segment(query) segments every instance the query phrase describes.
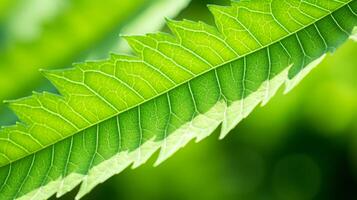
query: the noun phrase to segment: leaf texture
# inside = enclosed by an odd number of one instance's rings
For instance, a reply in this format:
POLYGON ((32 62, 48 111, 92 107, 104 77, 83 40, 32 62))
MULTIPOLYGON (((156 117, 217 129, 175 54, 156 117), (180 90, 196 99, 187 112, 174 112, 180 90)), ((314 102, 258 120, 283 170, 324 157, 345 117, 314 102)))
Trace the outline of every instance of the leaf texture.
POLYGON ((34 93, 33 96, 9 102, 10 106, 22 121, 14 126, 2 128, 0 134, 0 191, 1 199, 45 199, 56 193, 58 198, 81 183, 77 199, 88 193, 92 188, 131 165, 135 168, 146 162, 153 153, 160 150, 156 164, 160 163, 194 138, 197 142, 208 136, 220 126, 221 139, 255 108, 259 104, 265 105, 282 85, 286 84, 286 92, 292 89, 329 51, 333 51, 343 42, 350 37, 357 23, 357 0, 254 0, 248 1, 232 2, 231 6, 208 6, 216 21, 216 28, 201 22, 167 20, 168 24, 174 35, 159 33, 142 36, 125 36, 137 56, 119 55, 111 55, 109 60, 76 64, 74 69, 42 72, 56 86, 62 96, 46 93, 34 93))
MULTIPOLYGON (((97 57, 105 58, 109 51, 118 51, 118 45, 125 42, 116 38, 120 31, 138 32, 136 26, 142 27, 141 29, 153 31, 158 29, 163 25, 165 16, 175 16, 190 0, 108 0, 104 2, 95 0, 74 0, 66 2, 61 0, 48 1, 46 0, 29 0, 24 2, 11 0, 5 0, 4 4, 0 1, 2 6, 8 11, 14 6, 16 12, 10 12, 7 17, 6 26, 1 29, 0 34, 4 34, 8 39, 0 45, 0 101, 11 98, 18 97, 20 93, 30 90, 29 83, 34 83, 41 82, 42 78, 38 72, 38 67, 51 67, 53 68, 66 65, 74 60, 78 61, 79 57, 97 57), (146 21, 148 25, 148 18, 144 19, 144 14, 155 12, 156 9, 165 9, 165 12, 158 12, 149 19, 156 26, 146 27, 143 28, 142 24, 146 21), (44 10, 44 3, 46 8, 51 7, 44 10)), ((6 13, 0 7, 0 22, 1 20, 1 15, 6 13)), ((3 104, 0 104, 0 118, 2 113, 3 104)), ((127 49, 126 45, 122 45, 121 49, 127 49)))
MULTIPOLYGON (((10 35, 9 40, 0 50, 0 101, 11 98, 27 89, 29 83, 39 81, 38 67, 43 66, 50 66, 55 67, 66 63, 76 57, 79 52, 87 49, 99 42, 104 37, 107 31, 114 29, 115 25, 124 25, 124 21, 129 17, 133 17, 132 13, 142 8, 150 0, 136 0, 119 2, 112 0, 100 3, 97 1, 90 0, 85 2, 79 0, 75 0, 68 2, 67 6, 56 5, 56 1, 49 3, 61 8, 51 21, 51 23, 45 23, 45 21, 40 21, 36 28, 39 34, 31 37, 25 36, 26 40, 22 40, 12 36, 17 34, 12 27, 14 22, 19 23, 18 20, 25 21, 26 25, 37 24, 31 21, 34 15, 42 16, 46 16, 38 11, 24 19, 20 19, 24 11, 20 9, 22 6, 26 12, 42 9, 37 9, 35 4, 39 1, 25 1, 21 4, 16 0, 11 2, 17 2, 15 6, 20 7, 18 12, 9 14, 8 18, 10 25, 3 30, 5 35, 10 35), (114 12, 107 12, 107 15, 103 15, 110 8, 114 12), (58 55, 49 53, 49 49, 54 52, 58 55), (63 41, 61 44, 57 41, 63 41), (16 80, 16 84, 12 83, 16 80)), ((24 28, 19 31, 23 35, 30 31, 24 28)))

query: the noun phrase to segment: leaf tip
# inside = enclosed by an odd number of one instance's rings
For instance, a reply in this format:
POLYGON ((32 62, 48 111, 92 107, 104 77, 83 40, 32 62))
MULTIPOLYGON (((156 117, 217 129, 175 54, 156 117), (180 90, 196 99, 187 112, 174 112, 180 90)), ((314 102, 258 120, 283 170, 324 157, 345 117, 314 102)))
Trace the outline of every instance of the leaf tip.
POLYGON ((2 100, 2 103, 6 105, 11 107, 11 104, 15 103, 19 101, 20 101, 20 99, 17 99, 13 100, 2 100))
POLYGON ((32 95, 36 96, 41 94, 41 93, 36 91, 32 91, 32 95))
POLYGON ((208 7, 209 11, 213 12, 217 10, 219 6, 212 4, 207 4, 207 9, 208 7))
POLYGON ((167 159, 164 159, 159 156, 159 158, 154 162, 153 167, 157 167, 167 159))
POLYGON ((171 27, 169 26, 174 26, 176 24, 180 22, 180 21, 168 18, 165 18, 165 20, 168 26, 171 27))
POLYGON ((171 21, 175 21, 174 20, 168 17, 164 17, 164 19, 166 23, 170 23, 171 21))
POLYGON ((52 70, 45 69, 41 68, 42 69, 39 69, 40 74, 47 78, 47 77, 51 72, 52 70))
POLYGON ((9 104, 10 102, 10 100, 2 100, 2 103, 5 104, 9 104))
POLYGON ((120 32, 119 37, 124 39, 130 35, 122 33, 121 33, 120 32))
POLYGON ((133 37, 135 36, 132 35, 124 34, 120 34, 120 37, 126 40, 128 40, 132 38, 133 37))
POLYGON ((42 75, 46 75, 51 73, 55 70, 43 69, 45 68, 41 68, 38 70, 42 75))

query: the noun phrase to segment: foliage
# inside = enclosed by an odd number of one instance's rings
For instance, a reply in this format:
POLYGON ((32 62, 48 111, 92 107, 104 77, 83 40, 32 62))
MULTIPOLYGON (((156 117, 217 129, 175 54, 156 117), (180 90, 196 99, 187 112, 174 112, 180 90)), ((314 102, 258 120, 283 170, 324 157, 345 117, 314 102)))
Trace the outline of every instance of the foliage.
POLYGON ((318 62, 325 53, 334 49, 349 37, 356 23, 356 12, 357 5, 355 1, 346 1, 294 2, 262 1, 258 1, 233 3, 230 7, 209 6, 215 18, 218 30, 205 24, 188 21, 169 21, 168 24, 176 37, 163 33, 126 37, 138 56, 112 55, 110 60, 78 64, 75 69, 43 72, 59 90, 64 97, 60 97, 49 93, 35 94, 31 97, 11 102, 11 106, 25 124, 19 123, 15 126, 2 129, 1 135, 1 162, 0 178, 4 180, 0 189, 5 198, 47 198, 56 192, 59 197, 82 182, 78 198, 85 194, 96 185, 133 163, 133 167, 141 166, 157 149, 162 148, 157 164, 163 161, 178 149, 194 138, 199 141, 209 135, 221 124, 221 139, 259 103, 265 104, 285 82, 287 91, 293 88, 318 62), (26 170, 28 174, 18 173, 26 170))
MULTIPOLYGON (((162 25, 164 16, 175 16, 177 12, 187 4, 188 0, 171 1, 157 0, 141 0, 119 1, 111 0, 103 2, 94 0, 55 1, 39 0, 29 0, 25 2, 4 0, 0 5, 7 10, 6 20, 0 29, 0 37, 3 36, 6 40, 0 44, 0 101, 11 98, 18 97, 29 90, 33 90, 33 87, 29 87, 29 83, 37 82, 41 83, 42 79, 38 72, 39 67, 54 68, 63 67, 69 65, 73 62, 78 62, 89 57, 94 58, 103 57, 103 52, 114 51, 118 51, 119 44, 117 37, 120 31, 124 31, 137 32, 138 27, 147 31, 152 31, 158 29, 162 25), (158 9, 165 9, 165 12, 156 12, 149 23, 143 18, 146 12, 154 13, 158 9), (151 24, 150 28, 143 29, 143 23, 151 24)), ((2 108, 0 105, 0 112, 2 108)))

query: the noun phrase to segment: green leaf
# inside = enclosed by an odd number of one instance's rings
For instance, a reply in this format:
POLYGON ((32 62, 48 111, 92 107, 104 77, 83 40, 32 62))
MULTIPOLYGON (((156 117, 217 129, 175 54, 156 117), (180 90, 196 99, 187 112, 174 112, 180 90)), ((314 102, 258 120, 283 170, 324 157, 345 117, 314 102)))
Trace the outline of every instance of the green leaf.
POLYGON ((250 1, 233 2, 230 7, 208 6, 215 18, 217 27, 213 27, 200 22, 168 20, 168 24, 175 36, 162 33, 125 37, 138 56, 112 55, 109 60, 76 64, 74 69, 42 72, 55 85, 63 96, 46 93, 36 93, 31 97, 9 102, 11 107, 22 121, 14 126, 3 128, 0 135, 0 192, 2 199, 45 199, 55 193, 60 196, 81 184, 77 199, 87 194, 92 188, 131 165, 135 168, 146 162, 151 155, 160 149, 160 153, 156 163, 159 164, 194 138, 198 142, 211 134, 215 129, 220 128, 222 138, 255 108, 259 104, 266 104, 282 85, 286 83, 286 91, 291 90, 323 57, 328 51, 333 51, 350 36, 357 23, 357 1, 349 0, 341 0, 301 1, 256 0, 250 1))
MULTIPOLYGON (((1 35, 5 35, 6 40, 0 44, 0 101, 11 98, 18 97, 20 93, 33 89, 32 85, 41 81, 42 78, 38 72, 38 67, 53 67, 65 66, 76 60, 76 61, 87 54, 101 57, 104 50, 106 55, 109 50, 116 51, 118 46, 123 41, 118 42, 117 37, 119 30, 123 29, 130 31, 136 30, 136 26, 144 27, 142 25, 146 20, 146 24, 154 24, 148 28, 142 30, 155 31, 164 23, 164 16, 175 16, 190 0, 122 0, 124 1, 111 0, 103 2, 95 0, 74 0, 70 1, 56 0, 51 1, 43 0, 29 0, 21 2, 10 0, 0 0, 0 13, 2 9, 10 10, 8 7, 13 7, 8 13, 3 27, 1 27, 1 35), (151 13, 158 9, 166 10, 163 12, 156 12, 148 23, 148 18, 143 19, 145 13, 151 13)), ((0 103, 0 114, 2 107, 0 103)), ((0 18, 4 12, 0 14, 0 18)))
MULTIPOLYGON (((49 90, 53 91, 55 90, 38 72, 38 67, 42 66, 51 67, 57 67, 67 61, 66 55, 69 54, 75 57, 70 59, 69 63, 80 60, 105 58, 109 52, 128 52, 130 49, 124 39, 118 40, 117 35, 120 33, 143 34, 152 31, 160 30, 165 23, 165 16, 175 17, 191 0, 152 0, 148 1, 138 0, 125 0, 119 3, 123 6, 114 6, 116 10, 111 11, 117 13, 122 13, 125 17, 113 20, 113 17, 108 17, 116 26, 120 26, 119 30, 112 31, 110 28, 104 28, 107 35, 101 42, 95 41, 101 39, 82 41, 86 37, 92 37, 102 30, 104 26, 113 26, 110 22, 102 26, 98 25, 94 25, 92 20, 88 20, 85 12, 78 11, 77 6, 83 9, 81 4, 76 0, 67 3, 62 0, 28 0, 23 3, 11 0, 0 1, 0 14, 2 8, 11 7, 13 11, 8 14, 4 29, 0 29, 0 36, 3 32, 10 37, 5 37, 4 52, 0 53, 5 58, 0 60, 0 125, 12 125, 15 117, 11 112, 2 102, 5 99, 10 99, 17 98, 24 94, 29 94, 33 89, 49 90), (79 15, 80 21, 84 21, 91 24, 92 31, 91 36, 84 36, 72 43, 64 42, 63 51, 54 47, 50 48, 52 52, 48 54, 48 44, 42 40, 65 41, 72 40, 60 31, 67 32, 68 26, 64 23, 59 24, 56 22, 66 19, 71 19, 73 15, 79 15), (67 13, 65 8, 68 8, 69 4, 75 11, 67 13), (54 26, 46 23, 47 26, 43 26, 44 21, 51 22, 52 17, 54 26), (82 46, 86 43, 83 48, 74 49, 74 46, 82 46), (30 56, 23 59, 22 54, 30 56), (86 54, 78 58, 77 54, 86 54), (30 41, 31 45, 23 44, 30 41), (54 32, 59 34, 52 34, 51 30, 54 32), (15 81, 17 84, 10 84, 15 81), (10 6, 12 1, 14 5, 10 6), (128 5, 132 5, 129 9, 128 5), (130 20, 126 19, 130 16, 130 20), (25 67, 22 63, 26 63, 25 67)), ((94 4, 100 4, 100 6, 90 6, 91 2, 87 0, 84 9, 91 13, 107 13, 107 7, 101 2, 97 1, 93 1, 94 4), (95 9, 95 11, 89 10, 89 7, 95 9)), ((106 21, 101 20, 97 23, 102 23, 106 21)), ((98 38, 105 37, 98 34, 98 38)), ((0 41, 0 52, 2 46, 0 41)))

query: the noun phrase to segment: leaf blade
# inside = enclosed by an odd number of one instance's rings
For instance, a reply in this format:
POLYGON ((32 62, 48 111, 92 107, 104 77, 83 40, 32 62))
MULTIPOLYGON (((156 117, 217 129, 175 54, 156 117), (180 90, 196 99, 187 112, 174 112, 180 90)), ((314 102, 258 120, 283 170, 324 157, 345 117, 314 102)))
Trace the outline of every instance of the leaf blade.
MULTIPOLYGON (((32 106, 47 105, 45 109, 57 109, 56 114, 47 111, 40 116, 55 117, 55 128, 61 122, 62 132, 69 138, 56 143, 52 147, 69 156, 64 160, 58 161, 62 167, 51 179, 54 185, 61 188, 57 194, 59 197, 83 181, 78 197, 80 198, 96 185, 122 170, 131 164, 136 167, 143 163, 157 150, 161 149, 157 163, 162 162, 195 137, 197 142, 211 134, 222 122, 221 139, 240 121, 246 117, 259 103, 266 103, 284 82, 291 89, 312 69, 324 54, 348 38, 346 32, 350 33, 356 24, 356 15, 349 8, 357 4, 353 1, 344 1, 347 3, 326 14, 322 8, 315 8, 324 16, 288 36, 280 35, 280 39, 274 42, 268 36, 246 31, 240 35, 240 31, 227 32, 223 22, 218 23, 219 32, 212 38, 212 28, 201 23, 187 22, 169 22, 178 39, 162 34, 156 34, 145 37, 129 37, 130 43, 139 54, 139 58, 131 58, 120 56, 101 62, 80 64, 77 68, 65 71, 51 72, 50 78, 66 98, 55 101, 63 107, 51 104, 50 97, 33 99, 24 99, 25 103, 32 106), (151 98, 143 101, 144 93, 138 88, 134 90, 142 95, 137 95, 129 89, 124 90, 122 85, 114 83, 111 76, 118 77, 118 69, 130 76, 144 65, 149 72, 140 76, 160 92, 147 93, 151 98), (77 120, 74 126, 55 114, 67 115, 65 118, 74 117, 73 111, 66 113, 62 111, 66 102, 81 115, 88 117, 89 122, 95 121, 94 126, 86 127, 85 120, 77 120), (91 144, 90 153, 86 156, 75 156, 82 151, 73 151, 72 147, 87 150, 84 140, 91 144), (169 84, 172 78, 171 86, 155 87, 154 83, 159 80, 166 80, 165 84, 169 84), (228 47, 220 45, 225 39, 223 35, 237 45, 228 47), (202 46, 209 37, 212 42, 213 49, 206 45, 207 52, 202 51, 202 46), (101 73, 85 77, 86 71, 95 70, 101 73), (192 66, 179 60, 188 57, 192 59, 192 66), (251 37, 250 40, 231 40, 238 35, 242 37, 251 37), (199 35, 182 36, 190 29, 199 35), (199 63, 199 56, 209 64, 202 67, 199 63), (72 102, 64 100, 74 94, 78 97, 72 102), (83 125, 78 133, 74 134, 73 128, 83 125), (235 59, 228 59, 236 54, 234 52, 243 54, 235 59), (197 30, 205 30, 205 37, 197 30), (184 26, 186 30, 178 30, 179 26, 184 26), (239 50, 237 44, 244 44, 239 50), (248 49, 252 52, 243 55, 248 49), (88 108, 101 108, 94 111, 88 108), (158 70, 162 73, 154 75, 158 70), (108 75, 99 77, 103 73, 108 75), (179 51, 180 55, 174 54, 179 51), (344 16, 339 18, 334 16, 344 16)), ((258 10, 260 15, 265 15, 266 11, 257 6, 267 1, 256 1, 257 3, 240 2, 228 7, 212 8, 232 13, 241 7, 258 10)), ((2 167, 0 179, 5 180, 0 189, 11 195, 10 183, 15 184, 14 180, 7 179, 12 163, 2 167)), ((32 115, 33 110, 19 110, 18 114, 24 116, 32 115)), ((248 28, 240 23, 230 25, 241 31, 248 28)), ((31 169, 32 159, 27 158, 25 169, 31 169)), ((125 83, 134 89, 135 85, 135 78, 125 83)), ((15 171, 22 170, 20 161, 14 164, 15 171)), ((20 177, 24 180, 20 185, 21 191, 27 181, 27 177, 20 177)), ((49 153, 40 151, 33 155, 49 153)), ((334 0, 326 6, 334 5, 334 0)), ((32 120, 24 118, 28 123, 32 120)), ((53 189, 50 194, 58 191, 53 189)))

